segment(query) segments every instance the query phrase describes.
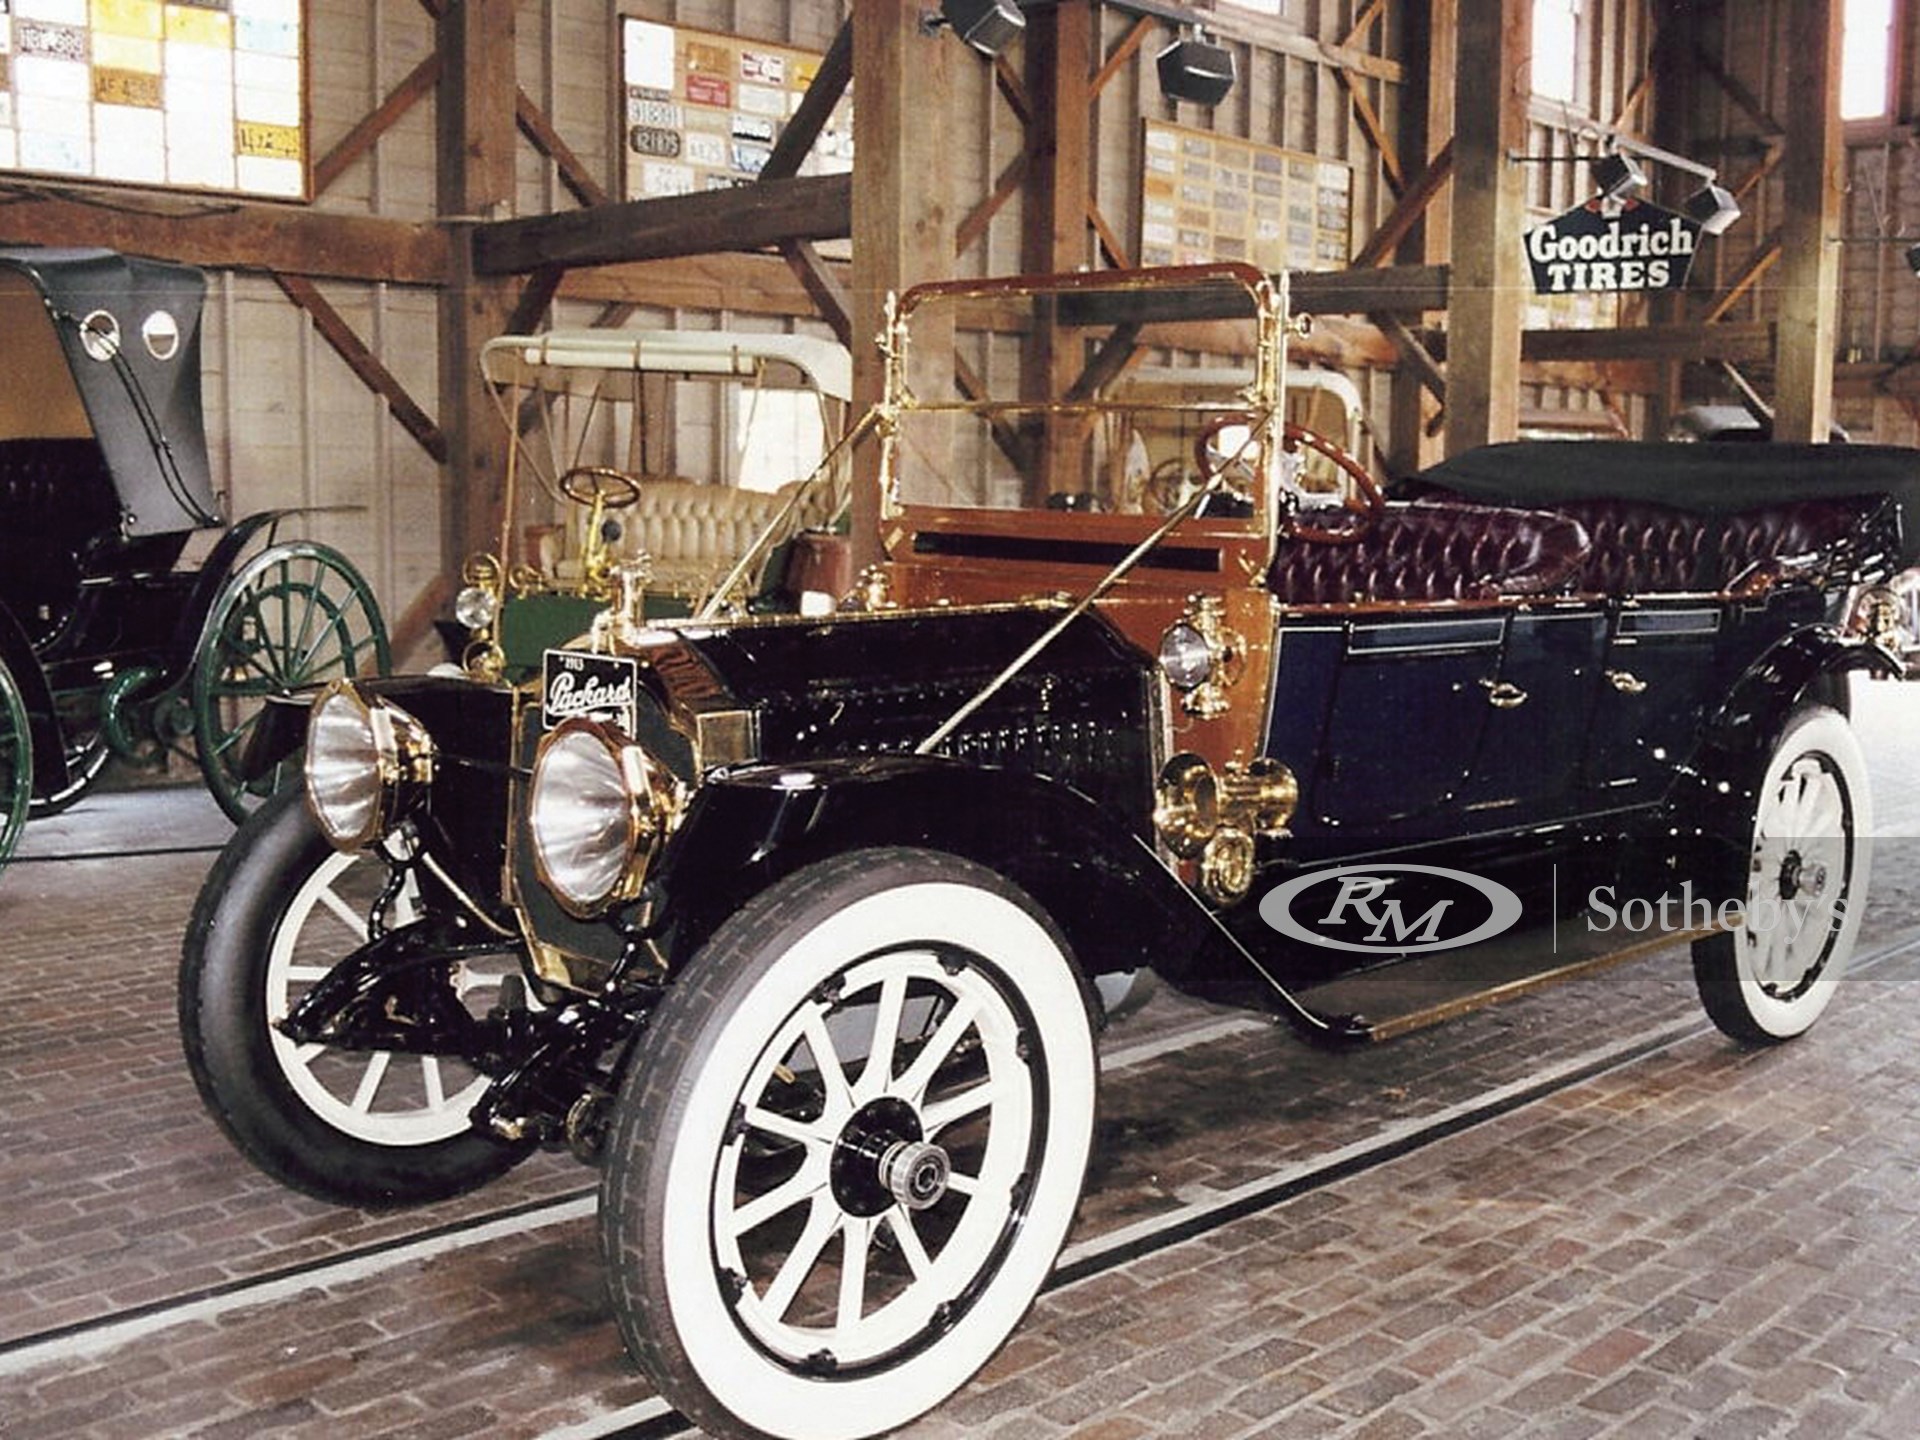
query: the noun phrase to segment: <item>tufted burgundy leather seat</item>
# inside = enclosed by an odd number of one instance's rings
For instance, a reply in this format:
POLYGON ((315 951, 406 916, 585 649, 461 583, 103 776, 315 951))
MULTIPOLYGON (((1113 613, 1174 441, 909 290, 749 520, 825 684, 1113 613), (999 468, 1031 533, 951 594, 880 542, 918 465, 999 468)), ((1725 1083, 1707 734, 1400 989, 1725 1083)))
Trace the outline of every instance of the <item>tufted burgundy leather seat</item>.
POLYGON ((1577 521, 1548 512, 1468 505, 1394 502, 1354 543, 1283 540, 1268 577, 1270 591, 1284 603, 1302 605, 1450 600, 1553 593, 1565 588, 1588 548, 1587 536, 1577 521))
MULTIPOLYGON (((1874 496, 1796 501, 1721 515, 1705 514, 1647 502, 1605 498, 1565 502, 1553 512, 1577 521, 1588 535, 1589 547, 1571 580, 1573 590, 1599 593, 1718 592, 1737 587, 1750 592, 1764 587, 1780 572, 1777 560, 1820 552, 1844 541, 1879 502, 1874 496)), ((1477 502, 1449 495, 1447 500, 1472 506, 1477 502)))

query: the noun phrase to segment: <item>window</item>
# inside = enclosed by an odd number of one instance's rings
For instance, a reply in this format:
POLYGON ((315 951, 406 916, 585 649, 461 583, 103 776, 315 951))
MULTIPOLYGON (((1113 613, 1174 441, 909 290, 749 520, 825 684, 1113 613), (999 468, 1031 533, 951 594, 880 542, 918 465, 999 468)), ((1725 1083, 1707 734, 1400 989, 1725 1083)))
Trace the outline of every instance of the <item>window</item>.
POLYGON ((0 167, 96 179, 289 197, 305 196, 302 0, 42 0, 0 0, 0 167))
POLYGON ((1533 0, 1533 49, 1531 71, 1533 91, 1538 97, 1570 104, 1577 98, 1580 0, 1533 0))
POLYGON ((1866 120, 1886 118, 1891 111, 1894 0, 1845 0, 1842 60, 1840 111, 1842 120, 1866 120))

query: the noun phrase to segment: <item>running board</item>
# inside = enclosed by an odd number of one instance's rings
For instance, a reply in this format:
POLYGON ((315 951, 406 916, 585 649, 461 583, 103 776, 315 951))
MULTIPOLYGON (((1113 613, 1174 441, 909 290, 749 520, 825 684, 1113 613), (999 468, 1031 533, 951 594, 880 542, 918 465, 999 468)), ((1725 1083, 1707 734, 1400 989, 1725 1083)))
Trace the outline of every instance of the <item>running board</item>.
POLYGON ((1530 932, 1497 947, 1479 947, 1469 952, 1442 952, 1401 961, 1302 990, 1297 998, 1318 1013, 1352 1017, 1346 1038, 1384 1041, 1569 980, 1593 975, 1714 933, 1711 927, 1664 932, 1595 952, 1554 955, 1548 931, 1530 932))

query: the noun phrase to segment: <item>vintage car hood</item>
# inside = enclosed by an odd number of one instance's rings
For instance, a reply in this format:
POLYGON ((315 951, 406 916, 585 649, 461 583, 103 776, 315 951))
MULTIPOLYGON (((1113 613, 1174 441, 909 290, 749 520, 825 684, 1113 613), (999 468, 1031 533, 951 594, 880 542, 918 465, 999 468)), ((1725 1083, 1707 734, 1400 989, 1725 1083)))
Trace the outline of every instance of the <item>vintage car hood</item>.
MULTIPOLYGON (((640 651, 653 691, 664 703, 676 729, 697 740, 701 724, 726 712, 750 716, 750 745, 745 755, 702 753, 697 763, 790 762, 811 758, 911 751, 1063 617, 1063 606, 1045 603, 834 616, 826 619, 676 625, 640 651)), ((1158 683, 1151 662, 1095 614, 1077 617, 937 750, 1134 791, 1148 774, 1151 695, 1158 683)))
POLYGON ((1415 481, 1480 500, 1547 509, 1578 501, 1604 498, 1644 502, 1709 514, 1729 513, 1766 505, 1876 495, 1892 496, 1902 513, 1901 564, 1920 562, 1920 450, 1894 446, 1848 445, 1545 441, 1497 444, 1466 451, 1420 473, 1415 481))

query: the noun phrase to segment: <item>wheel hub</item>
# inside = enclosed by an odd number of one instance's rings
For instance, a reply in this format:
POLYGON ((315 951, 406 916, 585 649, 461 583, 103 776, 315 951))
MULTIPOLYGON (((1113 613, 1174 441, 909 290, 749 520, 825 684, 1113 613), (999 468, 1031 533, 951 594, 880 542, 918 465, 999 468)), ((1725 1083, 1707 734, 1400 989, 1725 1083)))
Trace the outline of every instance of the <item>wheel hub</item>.
POLYGON ((1783 861, 1779 878, 1779 891, 1781 900, 1790 900, 1802 895, 1817 899, 1824 893, 1828 880, 1827 866, 1819 863, 1806 861, 1797 851, 1792 851, 1783 861))
POLYGON ((850 1117, 836 1142, 830 1164, 831 1189, 837 1203, 850 1214, 867 1218, 879 1215, 897 1204, 916 1210, 934 1206, 946 1193, 950 1171, 950 1159, 942 1146, 926 1141, 919 1116, 909 1103, 894 1097, 882 1097, 867 1104, 850 1117))

